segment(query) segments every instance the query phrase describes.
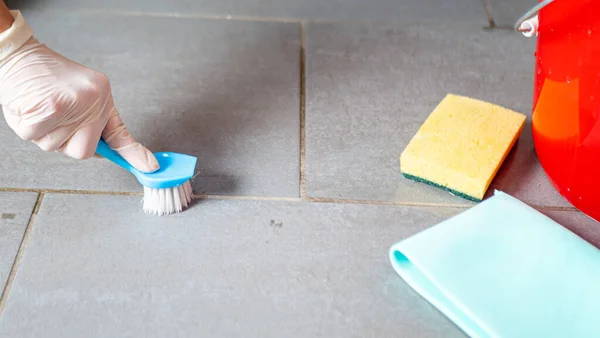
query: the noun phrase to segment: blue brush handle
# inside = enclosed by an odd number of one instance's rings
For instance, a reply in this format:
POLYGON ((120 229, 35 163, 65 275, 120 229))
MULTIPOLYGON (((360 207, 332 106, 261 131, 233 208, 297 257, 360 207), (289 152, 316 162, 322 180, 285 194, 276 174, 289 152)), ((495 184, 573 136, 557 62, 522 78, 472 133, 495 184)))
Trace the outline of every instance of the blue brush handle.
POLYGON ((97 147, 96 152, 97 153, 132 173, 137 170, 131 165, 124 159, 115 151, 102 139, 100 139, 97 147))

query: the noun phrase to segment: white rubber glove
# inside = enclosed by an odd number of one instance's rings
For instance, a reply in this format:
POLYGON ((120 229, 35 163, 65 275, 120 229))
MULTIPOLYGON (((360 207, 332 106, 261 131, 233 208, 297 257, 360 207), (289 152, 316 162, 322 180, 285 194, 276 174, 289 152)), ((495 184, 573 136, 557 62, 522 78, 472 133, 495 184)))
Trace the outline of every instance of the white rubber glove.
POLYGON ((20 138, 32 141, 45 151, 59 151, 78 160, 93 157, 98 142, 101 137, 126 160, 137 169, 144 172, 153 172, 159 168, 158 162, 152 153, 134 139, 125 127, 114 104, 109 81, 105 75, 74 62, 58 54, 33 38, 33 33, 18 11, 11 11, 15 20, 11 28, 0 35, 0 101, 6 121, 20 138))

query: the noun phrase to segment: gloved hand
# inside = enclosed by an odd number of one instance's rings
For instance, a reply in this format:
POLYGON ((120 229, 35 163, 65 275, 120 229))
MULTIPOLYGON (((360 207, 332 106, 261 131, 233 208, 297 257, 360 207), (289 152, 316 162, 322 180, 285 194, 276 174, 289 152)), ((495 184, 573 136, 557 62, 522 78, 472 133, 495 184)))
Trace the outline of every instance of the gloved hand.
MULTIPOLYGON (((153 172, 159 168, 158 162, 151 152, 135 140, 125 127, 114 104, 109 81, 105 75, 69 60, 40 43, 34 37, 29 37, 26 42, 9 54, 0 57, 0 101, 6 121, 20 138, 32 141, 45 151, 58 151, 77 159, 85 159, 93 156, 100 137, 134 167, 143 172, 153 172)), ((14 26, 18 26, 20 13, 16 13, 14 26)))

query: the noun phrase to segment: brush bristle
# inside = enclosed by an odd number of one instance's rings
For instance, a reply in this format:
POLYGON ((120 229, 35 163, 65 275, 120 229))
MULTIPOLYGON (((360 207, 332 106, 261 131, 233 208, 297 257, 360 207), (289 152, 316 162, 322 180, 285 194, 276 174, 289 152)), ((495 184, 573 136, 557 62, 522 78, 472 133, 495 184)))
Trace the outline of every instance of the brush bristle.
POLYGON ((143 209, 145 213, 160 216, 167 215, 180 212, 184 209, 188 207, 193 198, 192 186, 189 180, 183 184, 176 187, 164 189, 155 189, 144 187, 143 209))

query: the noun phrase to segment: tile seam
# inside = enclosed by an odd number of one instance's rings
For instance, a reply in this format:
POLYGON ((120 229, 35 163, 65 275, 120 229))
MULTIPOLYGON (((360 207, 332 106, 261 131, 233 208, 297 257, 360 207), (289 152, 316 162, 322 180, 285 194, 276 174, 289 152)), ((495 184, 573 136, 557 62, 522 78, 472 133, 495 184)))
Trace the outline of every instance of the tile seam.
POLYGON ((301 22, 300 25, 300 161, 300 198, 305 199, 307 195, 306 180, 306 41, 305 22, 301 22))
POLYGON ((59 189, 46 189, 42 188, 38 189, 34 188, 21 188, 1 187, 0 192, 13 192, 17 193, 22 192, 29 192, 44 193, 48 194, 52 193, 59 194, 68 194, 91 195, 104 195, 127 196, 143 196, 143 192, 132 192, 112 191, 90 190, 59 189))
MULTIPOLYGON (((276 201, 306 202, 321 203, 355 204, 360 205, 387 205, 404 206, 427 207, 446 207, 465 208, 472 207, 473 205, 461 203, 435 203, 421 202, 399 201, 365 200, 321 197, 313 197, 305 196, 301 198, 294 197, 261 196, 245 195, 194 194, 194 198, 203 199, 232 200, 253 200, 276 201)), ((118 196, 134 196, 143 197, 143 192, 137 192, 102 191, 92 190, 47 189, 21 188, 5 188, 0 188, 0 192, 10 192, 14 193, 33 192, 40 194, 60 194, 83 195, 118 196)), ((578 211, 575 207, 570 207, 530 204, 530 206, 538 209, 558 211, 578 211)))
POLYGON ((194 199, 217 200, 247 200, 266 201, 295 202, 299 202, 304 201, 297 197, 280 197, 258 196, 247 196, 225 195, 212 195, 198 194, 194 194, 194 199))
MULTIPOLYGON (((334 198, 308 197, 307 201, 315 203, 349 204, 366 205, 387 205, 396 206, 419 207, 434 207, 457 208, 470 208, 476 206, 471 204, 455 203, 431 203, 425 202, 391 201, 369 200, 342 199, 334 198)), ((542 205, 528 204, 530 206, 536 209, 552 211, 580 212, 579 210, 573 207, 547 206, 542 205)))
POLYGON ((411 202, 389 201, 365 200, 346 199, 334 198, 308 197, 307 201, 315 203, 347 204, 366 205, 397 206, 420 207, 434 207, 457 208, 466 208, 471 207, 471 205, 458 203, 456 204, 433 203, 419 202, 411 202))
MULTIPOLYGON (((91 15, 108 15, 138 17, 172 18, 189 19, 222 20, 253 22, 272 22, 296 24, 302 23, 313 24, 394 24, 403 23, 413 25, 430 23, 431 19, 423 19, 411 21, 403 20, 393 20, 379 19, 375 20, 363 19, 313 19, 298 17, 256 16, 250 15, 212 14, 204 13, 159 12, 102 9, 84 8, 71 10, 65 9, 60 9, 37 8, 33 7, 24 10, 41 13, 61 13, 91 15)), ((481 23, 477 21, 463 21, 459 22, 447 22, 448 25, 475 25, 481 23)))
POLYGON ((294 18, 278 17, 237 15, 219 14, 195 13, 165 12, 138 11, 132 10, 122 10, 100 9, 87 8, 73 9, 59 9, 37 8, 36 7, 24 9, 27 11, 41 13, 62 13, 71 14, 94 15, 112 15, 119 16, 142 17, 170 18, 193 19, 220 20, 246 21, 261 22, 299 23, 302 19, 294 18))
POLYGON ((15 278, 18 271, 19 266, 23 258, 24 253, 28 246, 31 233, 33 227, 43 201, 45 194, 44 192, 39 192, 36 202, 33 208, 27 225, 12 266, 9 275, 7 279, 6 284, 0 297, 0 319, 2 315, 4 310, 15 278))

